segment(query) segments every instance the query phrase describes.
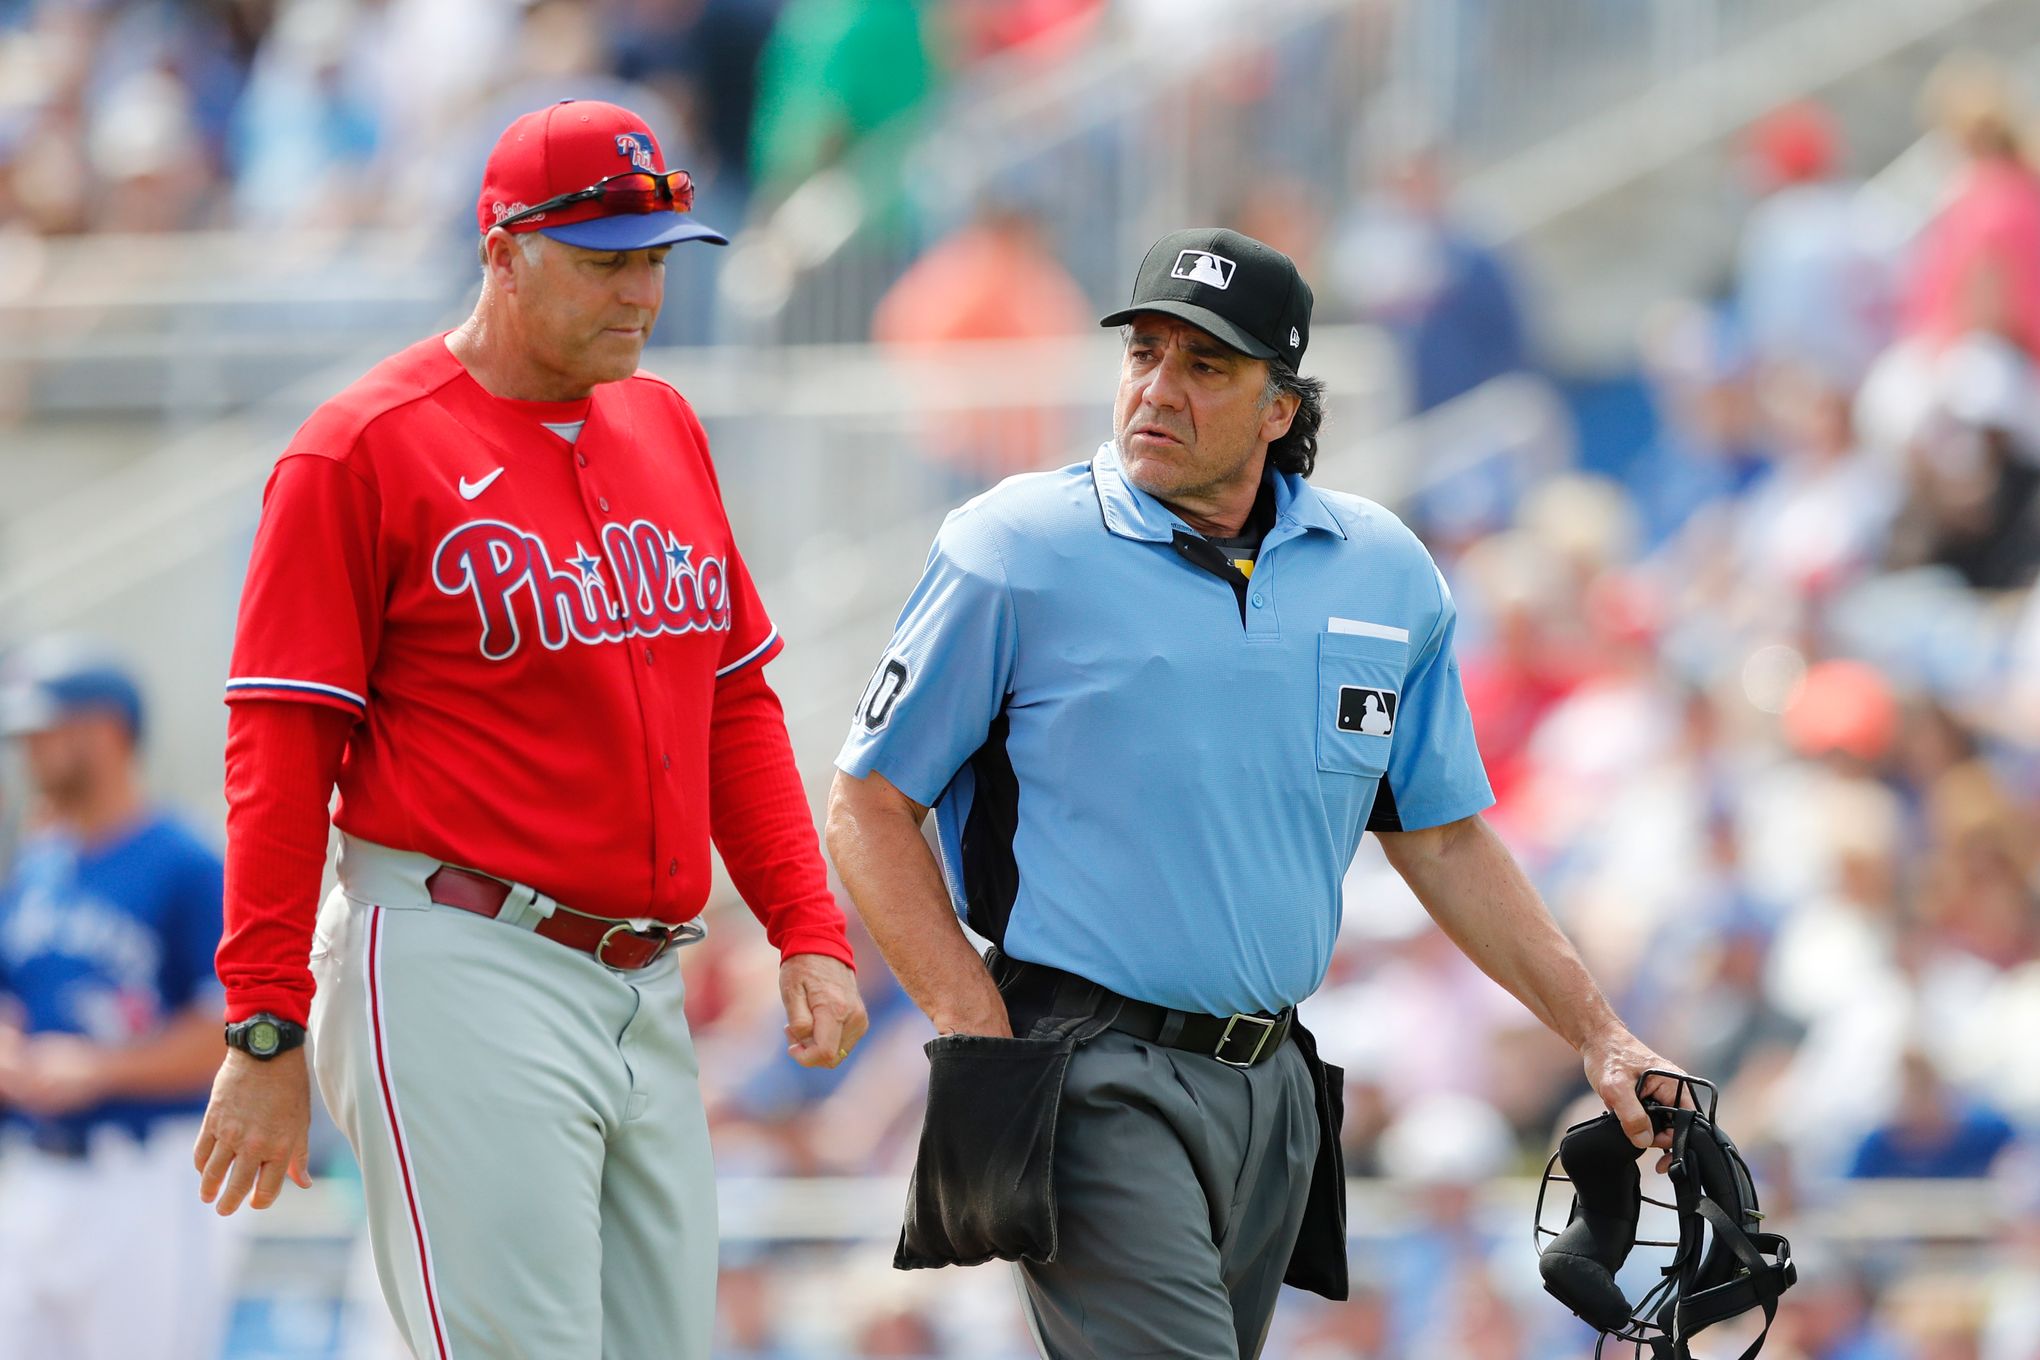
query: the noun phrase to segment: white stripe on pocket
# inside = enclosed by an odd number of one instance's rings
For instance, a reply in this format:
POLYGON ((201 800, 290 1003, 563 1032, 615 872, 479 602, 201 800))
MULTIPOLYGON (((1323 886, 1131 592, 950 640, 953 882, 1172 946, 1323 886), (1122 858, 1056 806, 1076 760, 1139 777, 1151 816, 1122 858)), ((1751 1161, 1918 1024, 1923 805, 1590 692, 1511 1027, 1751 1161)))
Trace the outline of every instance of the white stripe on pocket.
POLYGON ((1330 616, 1326 627, 1330 633, 1372 637, 1408 643, 1410 634, 1407 629, 1376 623, 1330 616))

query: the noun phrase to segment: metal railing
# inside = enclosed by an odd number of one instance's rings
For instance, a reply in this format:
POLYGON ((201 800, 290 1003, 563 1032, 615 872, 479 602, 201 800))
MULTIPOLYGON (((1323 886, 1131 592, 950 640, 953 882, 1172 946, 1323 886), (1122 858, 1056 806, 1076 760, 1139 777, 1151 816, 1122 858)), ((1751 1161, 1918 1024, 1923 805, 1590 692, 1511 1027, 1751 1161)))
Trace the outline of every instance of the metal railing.
MULTIPOLYGON (((868 1354, 850 1338, 868 1318, 909 1310, 929 1318, 967 1314, 969 1326, 936 1346, 934 1356, 1031 1355, 1031 1349, 996 1341, 1009 1330, 1018 1337, 1017 1295, 1003 1263, 961 1270, 896 1272, 889 1265, 907 1192, 904 1176, 847 1178, 720 1177, 717 1184, 724 1285, 740 1288, 735 1277, 760 1275, 775 1280, 770 1293, 795 1310, 800 1354, 814 1357, 868 1354)), ((1985 1277, 2004 1266, 2003 1241, 2026 1228, 1991 1181, 1846 1181, 1821 1199, 1765 1225, 1787 1235, 1808 1278, 1872 1260, 1888 1282, 1917 1275, 1985 1277)), ((307 1194, 291 1189, 256 1222, 258 1233, 237 1291, 245 1308, 292 1317, 290 1354, 339 1354, 353 1360, 392 1360, 405 1353, 390 1326, 361 1237, 361 1210, 353 1185, 326 1179, 307 1194)), ((1488 1264, 1525 1324, 1560 1324, 1564 1311, 1537 1291, 1528 1227, 1537 1183, 1520 1177, 1477 1186, 1460 1240, 1464 1251, 1488 1264)), ((1426 1228, 1423 1186, 1355 1177, 1347 1185, 1348 1244, 1360 1273, 1426 1228)), ((1717 1354, 1734 1354, 1750 1341, 1763 1319, 1752 1313, 1709 1334, 1717 1354)), ((1661 1253, 1638 1250, 1625 1283, 1634 1296, 1661 1253)), ((1283 1311, 1324 1306, 1292 1296, 1283 1311)), ((752 1312, 734 1297, 724 1307, 746 1318, 752 1312)))

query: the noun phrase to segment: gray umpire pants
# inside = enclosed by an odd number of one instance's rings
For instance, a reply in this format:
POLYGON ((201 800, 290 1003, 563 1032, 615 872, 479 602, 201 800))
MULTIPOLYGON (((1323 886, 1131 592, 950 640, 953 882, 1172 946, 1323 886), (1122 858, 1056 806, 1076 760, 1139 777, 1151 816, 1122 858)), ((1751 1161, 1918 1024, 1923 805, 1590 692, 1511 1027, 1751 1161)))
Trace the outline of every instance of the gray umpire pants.
POLYGON ((1319 1137, 1314 1091, 1306 1063, 1292 1043, 1254 1068, 1236 1069, 1217 1060, 1107 1031, 1077 1049, 1068 1067, 1056 1135, 1054 1172, 1059 1248, 1054 1264, 1019 1266, 1024 1299, 1035 1340, 1048 1360, 1250 1360, 1261 1352, 1305 1208, 1319 1137))
POLYGON ((517 925, 430 903, 422 884, 437 862, 349 839, 342 848, 342 885, 325 901, 314 942, 313 1058, 321 1092, 361 1164, 371 1239, 382 1292, 414 1354, 435 1360, 708 1360, 718 1262, 715 1189, 696 1061, 685 1017, 676 950, 636 973, 619 972, 517 925))

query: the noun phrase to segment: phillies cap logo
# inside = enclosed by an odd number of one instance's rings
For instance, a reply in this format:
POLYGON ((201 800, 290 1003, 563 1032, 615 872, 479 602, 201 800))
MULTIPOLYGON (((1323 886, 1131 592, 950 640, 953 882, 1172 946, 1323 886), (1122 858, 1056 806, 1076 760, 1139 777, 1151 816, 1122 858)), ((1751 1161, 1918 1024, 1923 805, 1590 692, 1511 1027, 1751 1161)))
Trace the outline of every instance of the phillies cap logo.
POLYGON ((655 171, 652 142, 649 134, 632 132, 619 134, 615 138, 618 154, 629 158, 633 169, 649 172, 655 171))
POLYGON ((1180 252, 1171 271, 1171 277, 1202 283, 1222 290, 1228 288, 1236 266, 1233 260, 1200 250, 1187 249, 1180 252))

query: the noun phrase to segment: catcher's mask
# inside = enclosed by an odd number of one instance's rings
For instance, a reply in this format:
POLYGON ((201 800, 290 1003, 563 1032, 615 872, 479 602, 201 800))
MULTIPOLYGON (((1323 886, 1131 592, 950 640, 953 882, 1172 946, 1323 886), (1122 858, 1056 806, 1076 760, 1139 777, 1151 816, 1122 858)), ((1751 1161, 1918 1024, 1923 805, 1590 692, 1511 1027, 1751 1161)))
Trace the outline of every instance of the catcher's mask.
POLYGON ((1639 1358, 1648 1346, 1649 1360, 1690 1360, 1689 1339, 1704 1328, 1757 1307, 1764 1311, 1765 1329, 1739 1359, 1750 1360, 1761 1351, 1781 1295, 1797 1278, 1784 1237, 1754 1230, 1762 1218, 1750 1171, 1733 1143, 1714 1121, 1719 1092, 1712 1083, 1685 1074, 1654 1070, 1638 1080, 1659 1075, 1678 1083, 1675 1106, 1642 1098, 1655 1128, 1673 1131, 1669 1176, 1676 1202, 1668 1203, 1642 1195, 1637 1150, 1612 1112, 1570 1127, 1547 1165, 1538 1197, 1534 1234, 1545 1289, 1598 1331, 1596 1358, 1610 1338, 1632 1343, 1639 1358), (1632 1306, 1614 1278, 1636 1244, 1676 1249, 1659 1282, 1632 1306), (1637 1241, 1638 1222, 1645 1201, 1677 1213, 1678 1241, 1637 1241), (1575 1197, 1563 1231, 1543 1227, 1544 1197, 1554 1183, 1570 1183, 1575 1197))

